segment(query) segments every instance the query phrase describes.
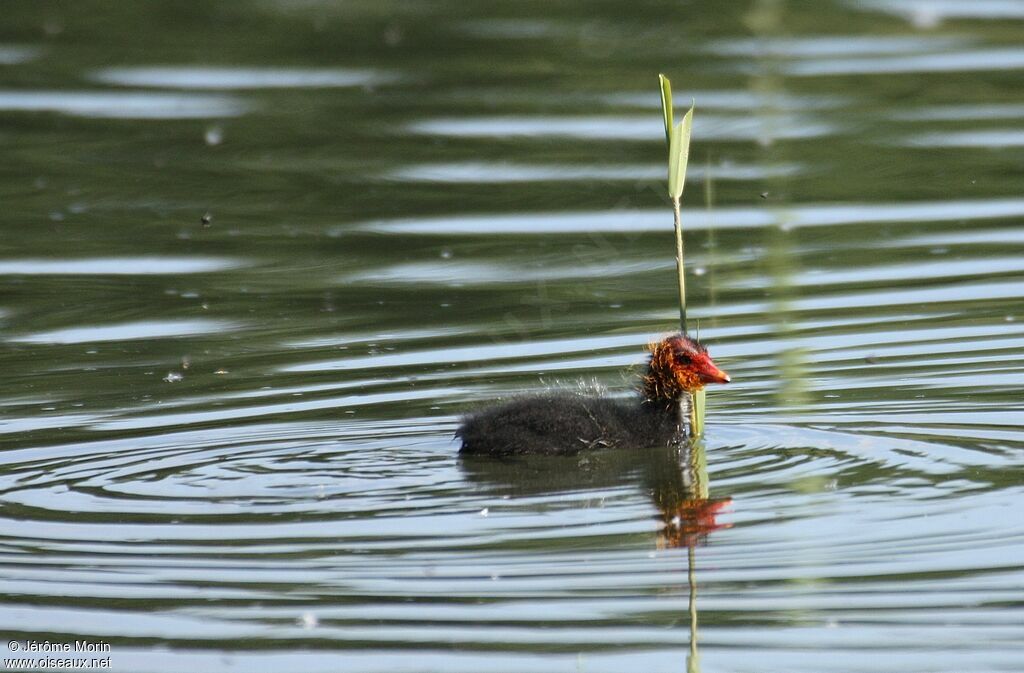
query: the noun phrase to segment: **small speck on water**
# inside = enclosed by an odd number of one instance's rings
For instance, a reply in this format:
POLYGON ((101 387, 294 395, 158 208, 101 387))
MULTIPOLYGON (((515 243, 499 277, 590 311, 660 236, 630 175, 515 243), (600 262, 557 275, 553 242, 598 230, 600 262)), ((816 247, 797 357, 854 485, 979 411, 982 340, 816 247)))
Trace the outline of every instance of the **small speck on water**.
POLYGON ((870 365, 874 365, 878 363, 878 357, 874 354, 869 354, 864 357, 864 362, 870 365))
POLYGON ((389 47, 396 47, 404 40, 404 32, 400 25, 392 24, 385 28, 382 37, 385 44, 389 47))
POLYGON ((201 217, 201 222, 204 227, 208 227, 212 225, 213 217, 210 212, 205 212, 201 217))
POLYGON ((319 625, 319 621, 316 615, 308 611, 300 616, 297 621, 298 625, 305 629, 311 629, 315 628, 319 625))
POLYGON ((453 257, 453 253, 450 249, 444 248, 440 253, 440 257, 443 259, 450 259, 453 257))
POLYGON ((177 372, 169 372, 162 380, 169 383, 174 383, 182 381, 184 377, 181 373, 177 372))
POLYGON ((211 126, 206 129, 204 136, 204 140, 207 146, 211 146, 211 147, 220 145, 223 141, 223 128, 219 126, 211 126))
POLYGON ((484 507, 481 511, 480 509, 479 515, 482 517, 488 517, 489 515, 489 508, 484 507))

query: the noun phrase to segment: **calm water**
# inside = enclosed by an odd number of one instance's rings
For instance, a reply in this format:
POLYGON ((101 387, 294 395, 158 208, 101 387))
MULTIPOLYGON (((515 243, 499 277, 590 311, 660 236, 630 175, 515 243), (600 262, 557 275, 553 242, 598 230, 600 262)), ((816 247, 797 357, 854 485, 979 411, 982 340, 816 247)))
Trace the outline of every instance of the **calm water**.
POLYGON ((3 640, 106 641, 116 671, 617 672, 975 672, 1024 670, 1024 111, 1024 3, 1008 1, 663 2, 267 2, 5 3, 0 38, 2 392, 0 396, 0 539, 3 640), (643 345, 676 323, 671 212, 663 196, 663 137, 656 84, 659 69, 672 76, 678 101, 697 100, 691 179, 685 199, 691 314, 734 384, 712 390, 706 439, 694 454, 620 450, 566 459, 459 462, 452 435, 461 413, 513 394, 584 382, 624 394, 643 358, 643 345))

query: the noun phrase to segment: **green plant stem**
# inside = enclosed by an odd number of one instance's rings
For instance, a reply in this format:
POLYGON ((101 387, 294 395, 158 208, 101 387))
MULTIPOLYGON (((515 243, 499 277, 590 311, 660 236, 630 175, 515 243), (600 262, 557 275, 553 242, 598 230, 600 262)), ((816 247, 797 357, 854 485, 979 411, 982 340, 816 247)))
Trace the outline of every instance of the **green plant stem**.
POLYGON ((674 227, 676 238, 676 258, 678 278, 680 314, 680 330, 683 335, 687 335, 686 300, 684 254, 684 247, 681 221, 680 202, 680 198, 673 198, 674 227))

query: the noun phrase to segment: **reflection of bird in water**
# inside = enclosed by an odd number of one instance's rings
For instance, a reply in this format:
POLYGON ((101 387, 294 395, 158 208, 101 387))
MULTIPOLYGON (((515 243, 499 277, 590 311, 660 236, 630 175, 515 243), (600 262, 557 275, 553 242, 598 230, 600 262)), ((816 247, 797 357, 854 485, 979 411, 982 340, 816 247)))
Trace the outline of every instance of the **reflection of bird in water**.
POLYGON ((657 511, 655 518, 662 523, 656 543, 659 548, 678 548, 702 544, 710 533, 731 526, 716 520, 732 502, 731 498, 709 499, 707 469, 702 441, 671 446, 653 447, 641 452, 625 448, 571 455, 549 455, 485 456, 464 453, 460 458, 460 465, 467 478, 496 495, 522 497, 584 489, 597 493, 632 483, 647 493, 657 511))
POLYGON ((715 500, 695 498, 680 502, 674 509, 661 511, 664 527, 659 538, 659 546, 674 548, 691 547, 704 540, 713 531, 731 527, 731 525, 717 522, 718 515, 726 511, 732 503, 732 498, 715 499, 715 500))
POLYGON ((462 441, 462 453, 505 455, 526 453, 571 454, 584 449, 614 447, 645 448, 677 444, 682 433, 681 406, 690 394, 710 383, 728 383, 731 377, 715 365, 704 346, 688 336, 676 334, 652 345, 647 370, 642 379, 640 394, 636 399, 624 400, 580 395, 566 392, 521 398, 477 413, 467 417, 456 433, 462 441))
POLYGON ((714 531, 731 527, 731 524, 719 523, 716 517, 732 504, 732 498, 710 499, 709 494, 709 481, 703 443, 698 441, 661 452, 652 452, 647 474, 651 480, 651 493, 663 524, 657 543, 659 549, 687 548, 687 571, 689 595, 688 610, 690 633, 689 650, 686 663, 686 673, 701 673, 698 641, 697 579, 696 572, 696 546, 707 542, 708 536, 714 531))
POLYGON ((690 639, 686 668, 687 673, 699 673, 696 548, 707 541, 709 534, 731 526, 716 519, 732 502, 731 498, 711 499, 704 447, 702 441, 686 442, 675 441, 669 445, 653 446, 644 451, 634 451, 630 447, 575 455, 529 454, 514 456, 482 456, 464 452, 459 463, 469 479, 504 495, 525 496, 541 493, 585 489, 595 490, 618 487, 625 482, 636 482, 649 493, 662 524, 656 543, 659 549, 687 548, 688 608, 690 639))
POLYGON ((704 541, 711 532, 732 526, 717 522, 717 517, 733 503, 731 498, 710 499, 706 459, 703 443, 698 441, 663 451, 650 453, 646 473, 651 494, 663 525, 658 541, 658 548, 674 548, 691 547, 704 541))

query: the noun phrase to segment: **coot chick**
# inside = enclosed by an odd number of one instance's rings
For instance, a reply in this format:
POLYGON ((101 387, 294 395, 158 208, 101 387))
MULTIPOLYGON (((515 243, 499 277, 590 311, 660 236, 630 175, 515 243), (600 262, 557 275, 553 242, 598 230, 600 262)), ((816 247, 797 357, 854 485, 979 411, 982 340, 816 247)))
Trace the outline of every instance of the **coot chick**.
POLYGON ((678 441, 684 429, 682 410, 691 393, 710 383, 728 383, 731 377, 716 366, 704 346, 688 336, 675 334, 650 345, 650 356, 638 396, 630 399, 614 399, 563 392, 517 399, 471 415, 465 419, 455 434, 462 442, 461 453, 503 455, 534 453, 551 454, 570 454, 587 449, 610 447, 649 447, 669 445, 678 441))

